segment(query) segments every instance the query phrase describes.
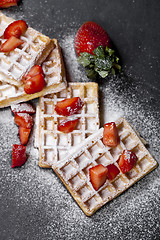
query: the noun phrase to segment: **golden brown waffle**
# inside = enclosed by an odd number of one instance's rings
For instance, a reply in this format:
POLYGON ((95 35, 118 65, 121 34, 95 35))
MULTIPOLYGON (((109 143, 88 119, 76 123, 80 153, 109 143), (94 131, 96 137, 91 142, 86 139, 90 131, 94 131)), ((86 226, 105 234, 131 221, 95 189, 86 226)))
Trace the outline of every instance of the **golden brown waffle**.
MULTIPOLYGON (((0 52, 0 80, 1 82, 5 82, 11 84, 15 86, 19 86, 23 84, 22 79, 25 74, 29 71, 32 66, 37 64, 41 65, 41 64, 46 58, 54 47, 53 41, 48 37, 35 30, 34 29, 29 27, 23 36, 19 38, 24 41, 24 43, 12 51, 11 52, 3 53, 5 52, 0 52)), ((7 17, 1 12, 0 13, 0 36, 2 36, 6 28, 11 22, 15 21, 14 19, 7 17)), ((7 40, 0 37, 0 39, 1 43, 2 43, 7 40)))
POLYGON ((87 216, 90 216, 106 203, 113 199, 124 191, 148 173, 153 170, 157 166, 157 162, 153 158, 145 147, 133 129, 125 119, 122 118, 116 121, 116 126, 117 126, 120 138, 120 143, 117 147, 113 148, 105 146, 102 141, 103 135, 103 128, 99 129, 99 131, 88 138, 69 156, 63 161, 58 162, 53 165, 53 169, 65 185, 73 197, 82 209, 87 216), (102 164, 106 166, 110 164, 115 164, 119 168, 117 161, 119 157, 122 153, 125 148, 132 151, 138 156, 138 160, 132 170, 125 174, 121 172, 111 181, 107 180, 105 184, 97 191, 94 190, 90 181, 89 174, 89 168, 90 168, 98 164, 102 164))
POLYGON ((0 108, 4 107, 9 106, 16 103, 23 102, 42 96, 48 94, 60 91, 66 88, 66 81, 65 70, 61 53, 61 50, 59 45, 56 39, 53 39, 52 41, 55 47, 47 58, 42 65, 43 71, 44 71, 46 84, 42 91, 32 94, 26 94, 24 90, 24 86, 23 85, 19 87, 18 87, 1 82, 0 83, 0 108))
POLYGON ((60 161, 65 158, 69 151, 79 144, 87 137, 99 129, 99 119, 98 96, 98 85, 95 83, 69 83, 68 88, 58 93, 43 97, 40 98, 39 103, 38 111, 36 113, 36 122, 37 126, 35 140, 35 144, 39 149, 39 166, 46 168, 51 168, 52 164, 56 162, 60 161), (79 122, 76 128, 73 132, 69 133, 63 133, 57 130, 57 124, 65 118, 57 114, 54 109, 57 102, 62 100, 66 98, 71 98, 73 97, 80 97, 84 101, 84 105, 82 109, 78 114, 74 114, 74 116, 79 118, 79 122))

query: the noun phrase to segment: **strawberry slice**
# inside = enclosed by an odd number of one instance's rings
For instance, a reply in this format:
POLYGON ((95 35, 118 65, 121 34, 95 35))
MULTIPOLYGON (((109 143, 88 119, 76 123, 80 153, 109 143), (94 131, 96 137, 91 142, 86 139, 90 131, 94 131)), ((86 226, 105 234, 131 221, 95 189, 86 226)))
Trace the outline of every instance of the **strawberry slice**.
POLYGON ((103 143, 107 146, 111 147, 115 147, 119 144, 119 140, 118 131, 115 123, 113 122, 109 123, 106 123, 104 126, 103 139, 103 143))
POLYGON ((5 29, 4 33, 4 37, 5 39, 9 39, 12 36, 16 37, 17 38, 18 38, 23 34, 25 33, 28 27, 25 21, 21 20, 16 20, 18 21, 15 21, 8 25, 9 26, 5 29))
POLYGON ((37 92, 39 92, 44 88, 45 84, 45 80, 43 75, 42 74, 38 74, 30 78, 25 82, 24 91, 28 94, 33 94, 37 92))
POLYGON ((35 114, 36 111, 35 110, 31 104, 27 103, 18 103, 20 104, 15 104, 11 105, 11 110, 14 114, 18 113, 22 113, 35 114))
POLYGON ((11 166, 12 168, 16 167, 20 167, 21 166, 26 162, 26 147, 22 145, 15 144, 13 145, 12 158, 12 166, 11 166))
POLYGON ((101 164, 100 164, 98 165, 97 165, 89 169, 89 172, 90 180, 94 189, 97 191, 106 181, 108 172, 108 169, 101 164))
POLYGON ((136 155, 132 151, 128 150, 124 150, 122 154, 119 158, 118 162, 120 169, 123 172, 121 173, 125 173, 131 170, 136 162, 137 162, 138 159, 136 155))
POLYGON ((97 47, 101 45, 105 48, 106 46, 110 47, 111 43, 111 41, 108 35, 104 29, 101 26, 94 22, 90 21, 85 23, 78 29, 77 34, 76 33, 74 44, 77 55, 80 56, 80 53, 85 52, 92 54, 93 54, 93 50, 97 48, 97 47))
POLYGON ((113 180, 120 172, 118 168, 113 164, 111 164, 107 166, 108 171, 107 175, 109 180, 113 180))
POLYGON ((68 133, 73 131, 75 128, 77 124, 79 119, 77 118, 73 119, 68 119, 63 121, 58 124, 58 131, 60 131, 64 133, 68 133))
POLYGON ((27 113, 16 113, 15 116, 14 120, 17 125, 24 128, 31 129, 33 125, 33 120, 32 116, 31 116, 27 113))
POLYGON ((12 6, 17 6, 17 2, 20 0, 1 0, 0 3, 0 8, 8 8, 12 6))
POLYGON ((29 139, 29 134, 30 136, 31 129, 23 128, 24 127, 19 127, 19 133, 20 141, 22 145, 26 145, 29 139))
POLYGON ((44 73, 42 67, 40 65, 36 65, 32 67, 26 76, 29 77, 33 77, 39 74, 43 74, 44 76, 44 73))
POLYGON ((75 98, 66 99, 59 102, 58 101, 55 107, 55 112, 56 110, 57 114, 65 116, 69 116, 74 114, 78 112, 82 107, 84 103, 82 101, 79 97, 73 97, 75 98))
POLYGON ((1 45, 0 50, 2 52, 9 52, 13 50, 19 46, 20 45, 24 43, 23 41, 13 36, 12 36, 8 39, 1 45))
POLYGON ((23 79, 24 80, 22 80, 25 84, 26 82, 27 81, 31 78, 39 74, 42 74, 44 77, 44 73, 42 67, 39 65, 35 65, 35 67, 34 65, 23 79))

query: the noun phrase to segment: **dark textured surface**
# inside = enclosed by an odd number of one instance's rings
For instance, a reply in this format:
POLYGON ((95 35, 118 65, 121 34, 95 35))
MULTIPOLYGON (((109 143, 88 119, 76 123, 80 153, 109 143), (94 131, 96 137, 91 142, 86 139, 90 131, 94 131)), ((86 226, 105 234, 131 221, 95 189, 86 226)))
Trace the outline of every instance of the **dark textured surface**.
MULTIPOLYGON (((159 42, 160 36, 160 1, 156 1, 98 0, 79 1, 31 0, 24 0, 18 7, 8 9, 3 12, 12 17, 26 20, 29 25, 47 35, 58 39, 62 47, 67 68, 72 81, 88 81, 82 68, 78 66, 73 47, 73 41, 75 33, 82 23, 89 20, 95 21, 105 28, 112 39, 121 57, 123 65, 123 74, 115 78, 99 82, 100 96, 101 126, 105 122, 121 116, 126 117, 147 141, 150 151, 158 162, 160 147, 159 143, 160 135, 160 83, 159 79, 160 71, 160 46, 159 42)), ((11 169, 11 153, 13 143, 19 143, 17 134, 18 130, 14 123, 10 108, 0 110, 0 130, 1 134, 0 149, 0 239, 4 240, 21 239, 30 240, 71 239, 160 239, 160 172, 159 167, 117 198, 102 208, 90 218, 86 217, 59 180, 51 170, 46 170, 38 168, 38 157, 37 152, 33 147, 34 134, 27 147, 27 151, 30 155, 28 161, 21 169, 11 169)))

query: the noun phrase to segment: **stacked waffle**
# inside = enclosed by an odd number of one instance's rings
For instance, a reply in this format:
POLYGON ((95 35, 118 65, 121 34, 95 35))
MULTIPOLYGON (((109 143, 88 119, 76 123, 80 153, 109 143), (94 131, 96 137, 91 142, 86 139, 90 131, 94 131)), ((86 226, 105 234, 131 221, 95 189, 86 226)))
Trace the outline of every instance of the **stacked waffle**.
MULTIPOLYGON (((103 144, 103 133, 104 129, 99 127, 98 85, 95 83, 69 83, 67 87, 64 67, 59 44, 55 39, 52 40, 31 28, 28 28, 24 35, 20 37, 25 43, 8 53, 0 52, 0 107, 4 107, 9 106, 14 103, 22 102, 39 97, 39 104, 37 108, 36 115, 35 147, 39 148, 39 166, 43 168, 52 168, 57 174, 86 215, 90 216, 103 205, 120 194, 156 167, 157 163, 152 157, 143 144, 140 138, 125 119, 120 119, 115 122, 120 140, 119 144, 115 147, 109 147, 103 144), (58 128, 58 124, 62 121, 64 117, 55 111, 55 107, 59 102, 70 98, 80 98, 83 103, 82 109, 73 116, 78 119, 78 124, 72 132, 61 132, 58 128), (46 84, 42 91, 31 94, 26 94, 24 87, 23 78, 35 64, 41 64, 44 72, 46 84), (111 164, 115 165, 119 172, 113 180, 108 180, 97 190, 95 190, 90 180, 89 169, 100 164, 106 167, 111 164), (122 173, 117 161, 125 149, 130 150, 137 155, 137 161, 133 168, 126 173, 122 173)), ((0 13, 0 35, 2 36, 5 29, 13 20, 0 13)))
MULTIPOLYGON (((24 102, 50 93, 57 92, 63 90, 66 86, 65 72, 60 47, 56 39, 51 40, 50 38, 42 34, 31 28, 28 28, 24 35, 20 37, 25 43, 16 48, 12 51, 8 53, 0 52, 0 108, 4 107, 9 106, 14 103, 24 102), (28 73, 32 66, 37 64, 41 64, 45 74, 45 80, 46 84, 42 91, 32 94, 26 94, 24 90, 24 84, 22 80, 24 76, 28 73)), ((2 36, 7 26, 14 21, 14 20, 5 16, 0 12, 0 35, 2 36)), ((4 40, 2 37, 0 40, 3 42, 4 40)))

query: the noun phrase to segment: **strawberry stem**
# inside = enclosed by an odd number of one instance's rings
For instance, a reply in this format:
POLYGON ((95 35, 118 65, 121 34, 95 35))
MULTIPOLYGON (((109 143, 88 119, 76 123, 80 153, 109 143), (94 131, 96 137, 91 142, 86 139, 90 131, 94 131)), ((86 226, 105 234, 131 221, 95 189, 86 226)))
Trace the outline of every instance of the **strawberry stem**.
POLYGON ((100 46, 93 50, 94 55, 90 54, 86 52, 81 53, 79 57, 78 58, 78 62, 84 66, 85 67, 88 78, 92 79, 94 80, 98 75, 103 78, 106 78, 109 74, 110 73, 114 75, 116 74, 116 70, 119 72, 121 72, 121 66, 117 63, 119 62, 119 58, 116 56, 115 55, 115 51, 112 49, 106 46, 104 49, 103 46, 100 46))

